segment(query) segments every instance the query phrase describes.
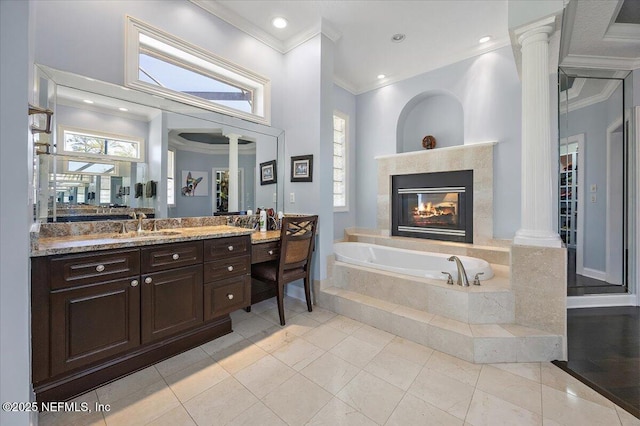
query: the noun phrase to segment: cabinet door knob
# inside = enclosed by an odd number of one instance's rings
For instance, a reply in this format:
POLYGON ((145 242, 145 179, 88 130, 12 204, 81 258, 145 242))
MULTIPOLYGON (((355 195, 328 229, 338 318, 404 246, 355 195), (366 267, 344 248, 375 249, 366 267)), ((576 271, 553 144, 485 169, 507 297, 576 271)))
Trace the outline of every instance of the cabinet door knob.
POLYGON ((144 282, 148 284, 152 283, 152 281, 153 281, 151 277, 146 277, 144 281, 144 282))
POLYGON ((227 297, 230 301, 231 300, 234 298, 234 295, 230 293, 228 295, 227 293, 227 297))
POLYGON ((234 249, 234 247, 235 246, 232 245, 228 246, 228 250, 231 251, 235 250, 234 249))
POLYGON ((234 267, 233 269, 233 265, 232 267, 231 265, 227 267, 227 269, 229 272, 233 271, 234 267))
POLYGON ((138 280, 132 280, 131 282, 131 286, 134 287, 138 286, 139 283, 138 280))
POLYGON ((105 266, 101 264, 99 265, 97 265, 95 269, 96 269, 97 272, 103 272, 105 268, 105 266))
POLYGON ((172 257, 173 260, 178 260, 180 256, 178 255, 180 254, 175 253, 177 254, 173 254, 172 257))
POLYGON ((269 250, 268 253, 269 255, 273 255, 274 254, 273 250, 269 250))

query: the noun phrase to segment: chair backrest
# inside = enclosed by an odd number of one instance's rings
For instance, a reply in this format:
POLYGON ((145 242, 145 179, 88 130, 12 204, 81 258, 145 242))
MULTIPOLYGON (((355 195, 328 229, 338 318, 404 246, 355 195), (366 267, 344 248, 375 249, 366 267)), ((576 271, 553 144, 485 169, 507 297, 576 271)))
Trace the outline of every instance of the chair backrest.
POLYGON ((311 258, 314 247, 315 234, 318 220, 318 215, 312 216, 286 216, 282 219, 282 223, 280 245, 280 255, 279 274, 289 269, 299 268, 303 267, 307 268, 311 258))

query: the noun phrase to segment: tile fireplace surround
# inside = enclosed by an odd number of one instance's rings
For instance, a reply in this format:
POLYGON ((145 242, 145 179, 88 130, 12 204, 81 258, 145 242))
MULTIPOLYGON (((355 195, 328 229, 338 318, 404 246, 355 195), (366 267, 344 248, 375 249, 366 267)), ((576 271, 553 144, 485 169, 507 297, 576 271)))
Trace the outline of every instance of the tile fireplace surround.
POLYGON ((473 238, 474 244, 484 245, 489 244, 493 239, 493 147, 498 142, 486 142, 481 143, 414 152, 381 156, 375 157, 378 163, 377 222, 377 227, 384 235, 389 235, 391 223, 390 188, 391 176, 411 174, 441 172, 461 170, 473 170, 473 195, 474 199, 473 214, 473 238))

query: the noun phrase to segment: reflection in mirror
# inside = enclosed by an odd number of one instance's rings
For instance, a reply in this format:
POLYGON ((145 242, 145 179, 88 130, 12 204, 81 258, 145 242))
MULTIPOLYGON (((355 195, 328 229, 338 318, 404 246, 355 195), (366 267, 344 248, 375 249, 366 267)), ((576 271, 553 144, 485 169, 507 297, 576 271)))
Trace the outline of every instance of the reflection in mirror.
POLYGON ((36 219, 40 221, 68 220, 68 215, 108 208, 115 216, 120 207, 153 209, 156 217, 206 216, 216 213, 254 210, 258 207, 282 207, 282 192, 276 184, 261 186, 255 169, 260 162, 276 160, 280 168, 284 163, 278 156, 283 151, 281 130, 203 110, 122 87, 39 66, 37 72, 43 82, 38 88, 55 94, 48 106, 54 110, 54 149, 52 155, 39 155, 36 160, 34 184, 36 204, 35 209, 36 219), (192 177, 191 185, 199 178, 196 191, 182 195, 190 172, 192 177))

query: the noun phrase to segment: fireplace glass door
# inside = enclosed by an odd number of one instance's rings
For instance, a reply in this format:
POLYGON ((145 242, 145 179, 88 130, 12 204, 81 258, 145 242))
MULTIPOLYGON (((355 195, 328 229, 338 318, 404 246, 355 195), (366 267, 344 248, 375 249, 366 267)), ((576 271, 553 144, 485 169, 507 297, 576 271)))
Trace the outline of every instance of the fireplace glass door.
POLYGON ((403 227, 416 227, 420 228, 429 227, 434 227, 455 229, 459 227, 460 219, 460 191, 442 192, 436 189, 423 189, 401 189, 399 195, 401 200, 402 210, 399 225, 403 227))

